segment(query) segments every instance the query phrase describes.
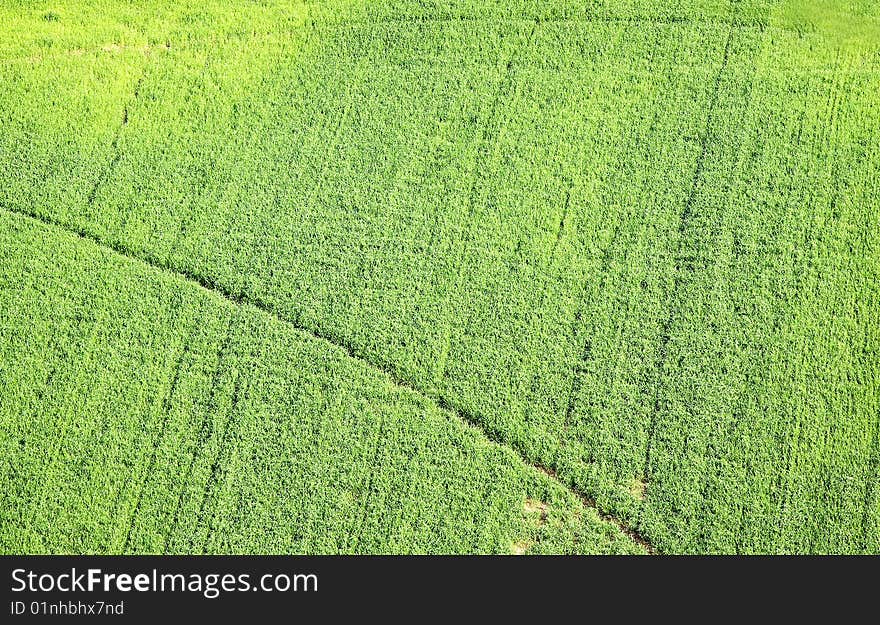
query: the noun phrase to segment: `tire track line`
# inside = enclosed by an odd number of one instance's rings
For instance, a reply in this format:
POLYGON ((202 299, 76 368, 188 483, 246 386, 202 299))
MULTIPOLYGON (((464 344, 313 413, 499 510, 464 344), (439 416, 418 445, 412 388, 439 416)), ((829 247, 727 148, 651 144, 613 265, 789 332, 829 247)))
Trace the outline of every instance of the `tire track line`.
POLYGON ((242 420, 243 404, 247 399, 250 388, 250 376, 242 376, 243 370, 250 374, 261 360, 265 345, 256 349, 252 346, 243 356, 238 369, 232 397, 232 402, 222 440, 212 467, 212 474, 206 485, 206 495, 203 499, 200 514, 200 519, 204 519, 206 508, 205 504, 210 496, 214 500, 201 549, 203 554, 214 534, 217 517, 217 509, 216 505, 222 492, 222 483, 229 474, 231 458, 233 454, 231 443, 231 439, 237 432, 242 420))
MULTIPOLYGON (((701 151, 697 160, 689 191, 679 220, 677 232, 678 236, 675 273, 669 295, 669 312, 661 328, 656 371, 659 377, 667 360, 672 327, 675 319, 675 300, 686 275, 693 268, 682 266, 693 261, 683 262, 684 242, 685 234, 692 220, 694 206, 698 193, 699 184, 703 175, 712 135, 712 128, 721 91, 722 79, 729 65, 732 40, 735 28, 731 27, 728 33, 724 48, 721 66, 715 80, 707 114, 707 118, 701 145, 701 151)), ((654 404, 648 429, 645 465, 643 473, 646 482, 650 482, 651 454, 656 431, 657 417, 661 410, 660 384, 658 379, 655 389, 654 404)))
POLYGON ((224 371, 223 366, 232 342, 232 329, 235 323, 236 314, 232 314, 228 323, 224 340, 218 353, 217 364, 212 380, 208 403, 208 407, 204 412, 203 418, 188 466, 181 482, 181 490, 175 507, 175 511, 165 539, 165 547, 162 553, 168 553, 168 546, 179 523, 179 517, 187 487, 190 481, 195 464, 205 444, 211 417, 217 409, 217 399, 220 380, 224 371))
POLYGON ((376 442, 373 450, 372 459, 369 469, 369 474, 363 500, 362 509, 363 513, 352 545, 350 551, 355 554, 357 549, 360 546, 369 515, 369 506, 379 459, 381 447, 383 442, 386 423, 386 413, 383 411, 380 418, 380 422, 377 431, 376 442))
MULTIPOLYGON (((501 75, 487 115, 487 121, 477 143, 477 149, 471 174, 471 182, 466 204, 466 216, 461 234, 461 249, 456 262, 456 273, 452 281, 446 303, 448 312, 450 304, 456 300, 460 292, 465 263, 471 241, 466 236, 473 225, 482 172, 491 158, 492 148, 497 145, 504 126, 504 105, 509 106, 510 102, 516 95, 516 77, 515 62, 524 47, 534 40, 537 29, 536 22, 521 47, 512 49, 501 75)), ((452 347, 453 332, 450 326, 445 341, 437 358, 436 370, 433 374, 434 387, 441 388, 447 372, 449 355, 452 347)), ((443 319, 448 322, 448 314, 443 319)))
POLYGON ((152 446, 152 452, 138 492, 137 501, 132 513, 122 552, 128 552, 131 542, 132 533, 143 502, 143 495, 154 469, 159 447, 166 433, 172 405, 180 380, 185 361, 190 352, 190 345, 195 335, 199 324, 197 318, 191 322, 193 326, 184 342, 176 362, 174 374, 168 391, 162 403, 162 423, 152 446))

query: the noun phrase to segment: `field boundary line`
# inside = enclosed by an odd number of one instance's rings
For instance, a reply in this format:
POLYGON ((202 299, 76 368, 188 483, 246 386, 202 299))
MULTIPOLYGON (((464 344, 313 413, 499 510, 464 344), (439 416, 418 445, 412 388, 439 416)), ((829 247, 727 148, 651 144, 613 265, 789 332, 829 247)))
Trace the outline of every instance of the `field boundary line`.
POLYGON ((396 386, 418 397, 436 407, 467 427, 479 433, 484 439, 514 455, 523 464, 547 476, 579 500, 585 507, 594 510, 598 517, 614 526, 649 554, 654 555, 657 551, 648 539, 637 530, 615 516, 601 509, 594 499, 557 476, 554 471, 528 459, 521 451, 495 436, 480 423, 479 419, 464 410, 456 407, 443 397, 434 398, 389 370, 359 355, 350 344, 327 333, 305 327, 281 315, 269 305, 257 298, 246 294, 236 294, 211 280, 188 271, 177 269, 147 254, 137 254, 119 243, 109 242, 81 227, 47 216, 0 202, 0 211, 85 240, 112 254, 146 266, 155 271, 193 285, 239 308, 246 307, 256 309, 309 338, 333 347, 350 358, 380 373, 396 386))
POLYGON ((635 16, 602 16, 564 17, 564 16, 495 18, 488 15, 447 15, 436 16, 416 16, 412 17, 400 16, 395 17, 391 16, 376 19, 360 18, 325 22, 330 25, 356 26, 376 26, 409 24, 414 25, 457 24, 468 25, 479 24, 516 25, 533 22, 537 25, 616 24, 628 25, 679 26, 728 26, 732 28, 766 28, 770 21, 738 19, 712 19, 681 16, 661 17, 635 16))

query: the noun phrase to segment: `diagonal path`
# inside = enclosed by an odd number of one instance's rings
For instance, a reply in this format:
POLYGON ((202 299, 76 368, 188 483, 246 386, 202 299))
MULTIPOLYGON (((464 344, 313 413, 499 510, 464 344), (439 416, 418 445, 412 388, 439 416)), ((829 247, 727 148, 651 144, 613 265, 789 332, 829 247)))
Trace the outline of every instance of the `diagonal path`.
POLYGON ((341 350, 349 357, 387 376, 398 386, 438 406, 465 425, 478 431, 489 441, 514 453, 523 463, 547 475, 564 488, 580 499, 584 506, 595 510, 599 517, 614 525, 634 542, 642 547, 651 555, 657 551, 643 535, 614 516, 602 510, 590 496, 574 488, 556 475, 554 471, 530 461, 517 449, 492 436, 491 432, 482 427, 474 416, 451 405, 446 400, 430 397, 390 371, 358 355, 353 347, 333 337, 299 325, 281 316, 268 305, 256 298, 231 292, 197 274, 180 271, 144 254, 137 254, 121 245, 106 242, 101 238, 85 230, 27 210, 1 203, 0 210, 20 218, 38 222, 50 228, 67 232, 113 253, 146 265, 156 270, 186 281, 236 305, 256 308, 312 339, 321 341, 341 350))

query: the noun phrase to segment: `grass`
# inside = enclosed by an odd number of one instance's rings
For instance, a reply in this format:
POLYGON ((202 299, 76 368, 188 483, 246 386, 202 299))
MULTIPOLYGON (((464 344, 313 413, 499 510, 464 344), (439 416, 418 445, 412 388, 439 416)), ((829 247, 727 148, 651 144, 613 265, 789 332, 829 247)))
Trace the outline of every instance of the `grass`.
POLYGON ((641 551, 623 532, 558 483, 415 392, 401 387, 379 370, 257 308, 233 302, 178 275, 159 270, 64 231, 27 218, 2 215, 3 292, 14 297, 15 307, 5 303, 1 378, 4 389, 3 551, 96 553, 133 552, 201 553, 470 552, 509 553, 517 544, 531 552, 630 553, 641 551))
POLYGON ((880 61, 879 12, 869 3, 690 0, 674 7, 658 1, 503 3, 488 0, 385 3, 339 0, 325 3, 205 3, 195 10, 157 1, 138 8, 102 2, 3 3, 0 51, 0 268, 0 440, 5 444, 0 542, 4 552, 460 552, 877 553, 880 549, 880 61))

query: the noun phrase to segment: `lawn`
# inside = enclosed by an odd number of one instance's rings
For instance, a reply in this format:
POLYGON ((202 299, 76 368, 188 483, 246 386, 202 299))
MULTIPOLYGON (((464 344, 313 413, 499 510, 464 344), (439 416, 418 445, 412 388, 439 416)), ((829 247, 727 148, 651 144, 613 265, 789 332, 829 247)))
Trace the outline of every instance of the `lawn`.
POLYGON ((520 1, 489 0, 273 2, 24 2, 0 2, 0 553, 880 553, 880 7, 866 0, 688 0, 520 1))

